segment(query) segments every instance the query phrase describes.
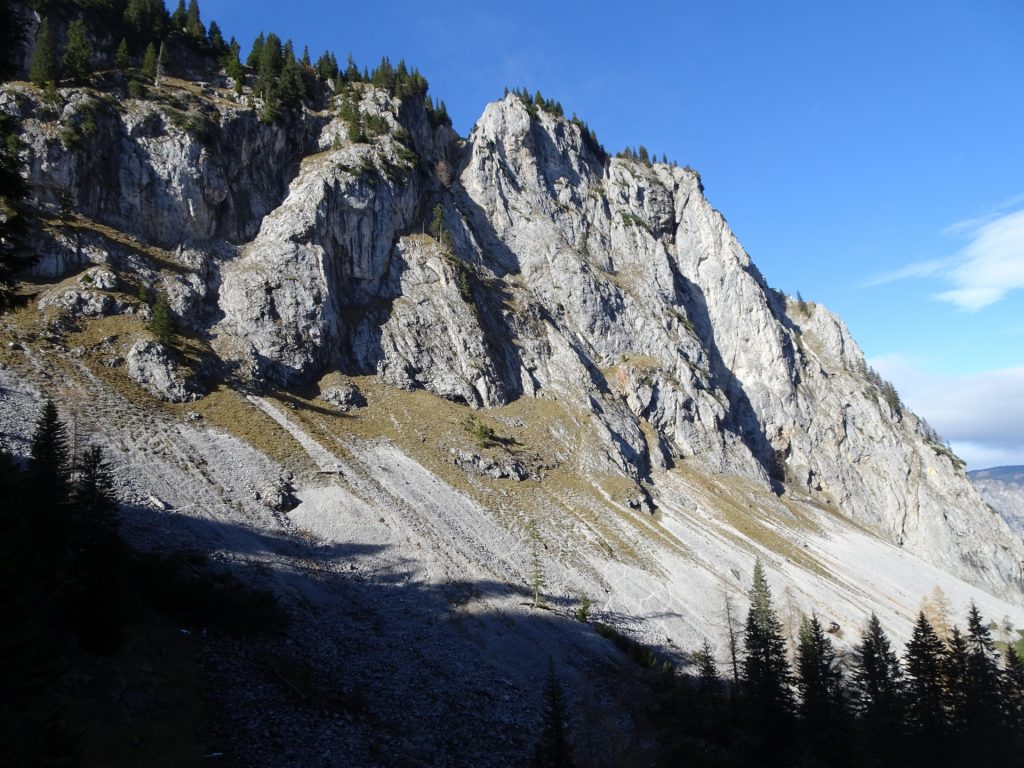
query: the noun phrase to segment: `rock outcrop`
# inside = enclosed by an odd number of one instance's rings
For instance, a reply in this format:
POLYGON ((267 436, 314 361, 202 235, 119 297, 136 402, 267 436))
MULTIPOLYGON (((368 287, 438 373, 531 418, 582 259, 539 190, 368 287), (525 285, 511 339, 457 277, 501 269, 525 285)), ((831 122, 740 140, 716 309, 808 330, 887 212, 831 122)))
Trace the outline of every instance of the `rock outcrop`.
POLYGON ((158 342, 146 340, 135 342, 126 356, 127 369, 129 377, 152 394, 161 399, 177 403, 197 400, 203 394, 203 390, 196 380, 181 367, 172 361, 166 348, 158 342))
POLYGON ((969 473, 972 483, 986 503, 1005 520, 1011 529, 1024 539, 1024 467, 1015 466, 973 471, 969 473))
MULTIPOLYGON (((180 107, 64 89, 56 111, 31 87, 11 85, 0 91, 0 106, 23 124, 30 189, 39 210, 52 217, 70 206, 72 219, 39 232, 40 250, 55 273, 86 262, 107 263, 166 293, 179 321, 209 339, 223 369, 260 385, 304 386, 331 372, 376 375, 396 388, 425 390, 476 409, 526 398, 557 400, 590 415, 586 429, 601 447, 577 458, 583 475, 622 477, 648 509, 659 505, 659 472, 679 463, 783 492, 796 489, 948 571, 1002 594, 1022 595, 1024 546, 980 499, 954 456, 934 443, 914 415, 890 403, 868 375, 863 356, 842 322, 821 306, 794 302, 770 288, 703 191, 699 175, 690 169, 605 156, 577 123, 526 105, 514 94, 488 106, 466 141, 431 121, 424 107, 360 83, 357 109, 382 129, 365 141, 349 141, 344 120, 332 112, 301 112, 267 125, 251 108, 210 86, 182 97, 180 107)), ((199 396, 148 342, 140 342, 128 356, 131 376, 162 397, 176 401, 199 396)), ((66 299, 85 316, 119 311, 81 292, 66 299)))

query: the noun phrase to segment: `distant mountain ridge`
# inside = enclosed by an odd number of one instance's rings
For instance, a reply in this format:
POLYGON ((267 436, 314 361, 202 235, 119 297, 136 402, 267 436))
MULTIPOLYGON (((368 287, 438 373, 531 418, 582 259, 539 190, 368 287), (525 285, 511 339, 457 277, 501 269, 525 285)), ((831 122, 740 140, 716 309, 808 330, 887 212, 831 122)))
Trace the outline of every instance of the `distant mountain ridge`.
POLYGON ((1024 539, 1024 466, 1003 466, 971 471, 967 474, 985 502, 1005 520, 1011 529, 1024 539))
POLYGON ((968 474, 972 480, 997 480, 1008 483, 1024 483, 1024 465, 1010 465, 969 471, 968 474))

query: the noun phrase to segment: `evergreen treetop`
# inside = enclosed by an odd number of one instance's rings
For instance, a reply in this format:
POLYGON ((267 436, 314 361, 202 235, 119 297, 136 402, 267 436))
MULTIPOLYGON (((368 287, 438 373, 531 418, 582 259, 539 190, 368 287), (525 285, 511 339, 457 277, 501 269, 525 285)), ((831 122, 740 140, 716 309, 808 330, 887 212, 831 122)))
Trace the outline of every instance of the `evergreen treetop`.
POLYGON ((29 78, 32 82, 41 85, 54 82, 58 76, 57 60, 54 41, 50 26, 49 19, 44 18, 41 22, 37 31, 35 43, 30 63, 29 78))
POLYGON ((749 595, 751 603, 747 618, 744 637, 743 684, 747 695, 753 704, 766 712, 769 717, 785 715, 792 709, 791 674, 781 627, 773 605, 771 593, 761 561, 757 560, 754 567, 752 585, 749 595))
POLYGON ((851 689, 854 708, 862 718, 876 722, 890 721, 898 716, 900 708, 900 688, 901 670, 899 660, 876 614, 872 612, 861 638, 861 642, 854 647, 852 658, 851 689))
POLYGON ((63 72, 70 78, 79 83, 84 82, 92 72, 92 60, 94 52, 85 23, 82 19, 76 19, 68 26, 67 42, 63 59, 63 72))
POLYGON ((946 730, 946 700, 943 682, 943 674, 946 657, 946 648, 922 610, 919 614, 907 646, 904 661, 907 702, 907 721, 912 731, 932 737, 940 736, 946 730))

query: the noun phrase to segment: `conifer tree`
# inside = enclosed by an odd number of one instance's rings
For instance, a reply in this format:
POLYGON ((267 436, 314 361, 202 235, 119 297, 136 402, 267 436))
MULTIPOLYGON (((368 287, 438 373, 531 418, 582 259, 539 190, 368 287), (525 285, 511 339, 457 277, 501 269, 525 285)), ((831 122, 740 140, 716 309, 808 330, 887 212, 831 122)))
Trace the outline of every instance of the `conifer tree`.
POLYGON ((264 33, 261 32, 254 40, 249 54, 247 58, 246 65, 252 69, 258 69, 265 40, 264 33))
POLYGON ((160 291, 156 297, 151 309, 151 318, 149 324, 149 329, 160 343, 166 346, 173 344, 176 334, 176 324, 165 294, 160 291))
POLYGON ((967 653, 964 721, 968 731, 978 737, 984 734, 994 735, 994 729, 1000 720, 1000 671, 998 665, 998 654, 995 649, 990 630, 986 625, 976 605, 972 601, 968 614, 968 629, 965 641, 967 653))
POLYGON ((833 719, 841 700, 841 675, 836 665, 835 651, 817 616, 813 615, 810 619, 805 617, 801 623, 797 653, 797 686, 801 696, 801 713, 806 721, 826 722, 833 719))
POLYGON ((901 704, 900 687, 901 671, 898 658, 876 615, 873 611, 859 643, 853 650, 850 686, 853 707, 862 720, 874 727, 899 721, 901 717, 901 704))
POLYGON ((943 660, 941 681, 944 688, 947 721, 952 731, 964 735, 968 730, 968 700, 969 656, 967 642, 960 628, 954 624, 950 632, 945 655, 943 660))
POLYGON ((123 612, 119 610, 122 592, 121 587, 125 549, 119 534, 111 471, 98 445, 90 445, 85 450, 79 463, 79 478, 73 498, 73 527, 75 542, 70 584, 72 598, 68 612, 71 625, 83 647, 94 652, 108 652, 118 647, 122 640, 123 612))
POLYGON ((40 545, 45 544, 50 552, 47 557, 55 576, 64 572, 70 553, 70 530, 67 505, 70 491, 70 460, 67 432, 59 417, 58 409, 51 399, 47 399, 40 413, 30 445, 30 454, 27 470, 26 485, 31 503, 30 527, 34 538, 40 545))
POLYGON ((109 464, 105 461, 101 448, 94 444, 86 447, 78 463, 78 482, 75 489, 74 500, 78 512, 85 518, 89 537, 101 541, 106 541, 116 536, 119 524, 115 511, 116 503, 113 493, 113 480, 109 464))
POLYGON ((346 81, 350 82, 360 82, 362 79, 357 65, 351 53, 349 53, 347 58, 345 76, 346 81))
POLYGON ((544 719, 540 739, 536 747, 533 764, 534 768, 571 768, 575 765, 571 749, 566 735, 565 720, 564 696, 554 668, 553 661, 549 661, 549 669, 545 692, 544 719))
POLYGON ((715 659, 714 652, 708 639, 705 637, 701 649, 694 654, 694 659, 696 663, 700 690, 706 696, 714 696, 718 691, 721 684, 721 678, 715 659))
POLYGON ((137 51, 143 48, 146 43, 159 43, 166 34, 169 23, 169 18, 162 0, 128 0, 124 13, 124 21, 129 34, 129 44, 137 51))
POLYGON ((906 680, 907 722, 911 731, 927 741, 940 739, 947 731, 946 710, 946 698, 943 683, 943 672, 946 654, 946 649, 922 610, 918 617, 905 653, 904 664, 906 680))
POLYGON ((185 30, 188 35, 196 41, 202 43, 206 41, 206 29, 200 17, 200 12, 197 0, 189 0, 185 23, 185 30))
POLYGON ((79 83, 84 82, 92 72, 92 59, 94 51, 85 23, 82 19, 75 19, 69 26, 66 46, 63 59, 63 71, 70 78, 79 83))
POLYGON ((38 85, 43 85, 54 82, 58 76, 55 46, 48 18, 44 18, 38 28, 30 64, 29 79, 38 85))
POLYGON ((797 686, 801 695, 800 712, 805 732, 804 743, 811 753, 817 753, 819 759, 825 759, 831 754, 839 752, 846 730, 842 677, 836 661, 835 651, 830 638, 826 634, 817 616, 803 619, 799 632, 797 655, 797 686))
POLYGON ((773 605, 770 590, 761 561, 757 559, 754 568, 750 599, 751 603, 747 618, 744 637, 744 656, 742 666, 744 691, 753 711, 762 713, 766 723, 773 723, 786 719, 792 709, 791 674, 780 624, 773 605))
POLYGON ((143 57, 141 69, 142 75, 148 80, 155 83, 157 77, 158 65, 158 56, 156 48, 153 43, 149 43, 146 47, 143 57))
POLYGON ((114 62, 116 68, 122 72, 126 72, 130 67, 131 62, 128 45, 126 39, 122 38, 119 43, 115 53, 114 62))
POLYGON ((857 645, 853 648, 849 692, 851 707, 858 718, 859 738, 865 763, 883 766, 894 764, 899 754, 904 719, 901 681, 902 673, 897 655, 884 631, 876 614, 872 613, 857 645))
MULTIPOLYGON (((951 615, 952 607, 948 597, 939 585, 935 585, 931 591, 921 602, 921 608, 938 637, 945 642, 949 641, 952 631, 951 615)), ((899 397, 891 383, 883 380, 876 372, 872 371, 885 398, 892 403, 898 403, 899 397)))
POLYGON ((1013 646, 1009 644, 1005 660, 1005 667, 1002 674, 1002 718, 1007 727, 1013 732, 1024 734, 1024 661, 1013 646))
POLYGON ((244 72, 239 57, 240 47, 236 40, 232 38, 226 55, 225 70, 227 75, 234 83, 234 91, 241 94, 244 82, 244 72))
POLYGON ((180 30, 184 30, 187 22, 187 12, 185 0, 178 0, 177 6, 175 10, 171 15, 171 22, 174 28, 180 30))
POLYGON ((42 408, 31 443, 28 470, 30 484, 38 491, 43 491, 61 501, 66 497, 70 472, 70 460, 66 428, 60 420, 58 410, 54 402, 48 398, 42 408))
POLYGON ((443 208, 440 202, 433 209, 430 227, 430 234, 438 243, 442 248, 449 249, 451 242, 451 237, 444 220, 443 208))
POLYGON ((216 21, 211 21, 208 30, 208 39, 210 47, 214 54, 221 56, 228 52, 230 48, 228 43, 224 39, 221 29, 216 21))

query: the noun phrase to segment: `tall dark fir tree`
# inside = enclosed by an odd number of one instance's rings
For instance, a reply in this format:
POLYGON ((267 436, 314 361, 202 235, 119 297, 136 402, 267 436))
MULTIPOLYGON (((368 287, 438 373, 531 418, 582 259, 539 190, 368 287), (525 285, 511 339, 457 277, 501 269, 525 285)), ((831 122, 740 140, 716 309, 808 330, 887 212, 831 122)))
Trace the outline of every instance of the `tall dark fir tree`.
POLYGON ((944 644, 938 636, 922 611, 916 622, 904 657, 907 705, 906 714, 908 729, 930 750, 939 750, 948 732, 946 691, 943 683, 943 675, 947 652, 944 644))
POLYGON ((804 730, 804 740, 809 750, 817 754, 819 759, 828 758, 832 763, 847 750, 841 746, 846 728, 845 704, 841 673, 837 661, 834 647, 816 615, 803 620, 799 633, 799 642, 797 652, 797 686, 800 693, 800 715, 804 730))
POLYGON ((865 764, 885 766, 895 762, 899 753, 904 715, 902 688, 902 672, 898 657, 876 614, 872 612, 858 644, 853 647, 849 685, 850 707, 857 718, 858 740, 862 746, 860 758, 865 764))
POLYGON ((755 564, 750 595, 751 603, 745 626, 741 684, 748 722, 767 754, 771 755, 786 747, 792 722, 793 700, 791 685, 792 678, 780 622, 776 614, 762 563, 758 560, 755 564))

